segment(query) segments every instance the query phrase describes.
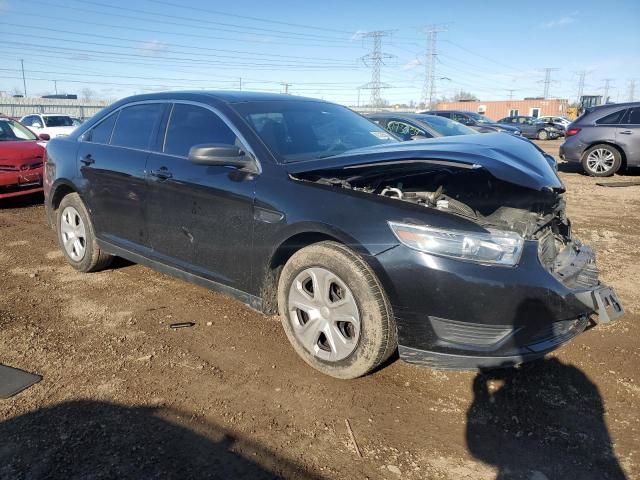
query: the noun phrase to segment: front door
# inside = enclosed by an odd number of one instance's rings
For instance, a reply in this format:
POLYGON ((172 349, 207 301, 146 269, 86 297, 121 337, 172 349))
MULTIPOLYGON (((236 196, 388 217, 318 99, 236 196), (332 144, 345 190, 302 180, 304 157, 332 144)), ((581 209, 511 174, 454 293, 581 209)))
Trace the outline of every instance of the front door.
POLYGON ((190 272, 241 290, 247 290, 251 275, 250 251, 252 243, 253 221, 253 205, 256 176, 229 167, 198 165, 189 161, 188 154, 191 147, 200 144, 235 144, 241 146, 235 134, 217 113, 205 106, 176 102, 170 115, 162 152, 152 154, 147 164, 149 195, 147 206, 147 222, 150 242, 156 257, 190 272))
POLYGON ((155 138, 166 103, 143 103, 126 107, 108 117, 84 134, 78 150, 78 162, 83 180, 82 195, 90 210, 96 232, 100 238, 110 241, 126 248, 135 250, 139 246, 148 246, 145 223, 144 210, 147 189, 145 175, 145 168, 151 145, 155 138))
POLYGON ((616 130, 616 143, 624 150, 628 164, 634 166, 640 165, 640 107, 635 107, 628 110, 621 123, 616 130))

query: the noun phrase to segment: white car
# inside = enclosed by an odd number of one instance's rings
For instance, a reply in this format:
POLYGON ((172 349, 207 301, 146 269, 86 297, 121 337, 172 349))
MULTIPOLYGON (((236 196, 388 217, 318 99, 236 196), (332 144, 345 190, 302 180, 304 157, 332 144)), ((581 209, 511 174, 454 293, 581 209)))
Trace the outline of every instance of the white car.
POLYGON ((564 117, 556 116, 541 116, 543 117, 538 117, 538 120, 548 123, 560 124, 564 126, 566 128, 571 122, 571 121, 564 117))
POLYGON ((20 122, 32 130, 38 135, 45 134, 52 138, 69 135, 76 127, 71 116, 63 114, 30 114, 25 116, 20 119, 20 122))

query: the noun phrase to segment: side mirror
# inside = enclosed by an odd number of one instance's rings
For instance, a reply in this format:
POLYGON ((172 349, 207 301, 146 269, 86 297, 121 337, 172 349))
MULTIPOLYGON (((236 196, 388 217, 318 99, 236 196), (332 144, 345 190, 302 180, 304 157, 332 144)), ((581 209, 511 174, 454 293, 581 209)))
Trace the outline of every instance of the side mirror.
POLYGON ((50 139, 50 135, 46 133, 42 133, 38 135, 39 139, 46 141, 49 141, 50 139))
POLYGON ((224 144, 201 144, 192 146, 189 152, 189 159, 192 163, 211 166, 228 166, 235 167, 239 169, 244 169, 253 173, 257 173, 255 162, 240 148, 234 145, 224 144))

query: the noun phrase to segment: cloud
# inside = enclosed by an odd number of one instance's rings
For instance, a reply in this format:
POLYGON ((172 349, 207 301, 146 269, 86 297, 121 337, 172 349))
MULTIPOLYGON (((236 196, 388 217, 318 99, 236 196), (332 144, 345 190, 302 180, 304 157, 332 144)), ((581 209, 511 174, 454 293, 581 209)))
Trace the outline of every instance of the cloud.
POLYGON ((541 24, 540 27, 546 29, 550 29, 557 28, 569 25, 575 22, 576 20, 574 16, 564 16, 559 18, 550 20, 546 22, 541 24))
POLYGON ((422 63, 418 58, 411 60, 402 66, 402 70, 412 70, 422 65, 422 63))
POLYGON ((167 45, 160 41, 156 40, 152 40, 146 42, 141 45, 140 49, 143 54, 150 56, 158 56, 165 53, 167 50, 167 45))

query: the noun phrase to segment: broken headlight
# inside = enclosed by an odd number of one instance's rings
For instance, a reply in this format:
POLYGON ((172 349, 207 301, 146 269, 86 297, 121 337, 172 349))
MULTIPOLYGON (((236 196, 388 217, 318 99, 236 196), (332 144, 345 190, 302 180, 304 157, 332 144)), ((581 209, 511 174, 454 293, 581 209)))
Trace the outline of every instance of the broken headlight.
POLYGON ((511 266, 518 264, 525 240, 515 232, 488 229, 488 233, 441 229, 437 228, 399 223, 390 221, 389 225, 398 240, 408 247, 422 252, 456 259, 488 264, 511 266))

